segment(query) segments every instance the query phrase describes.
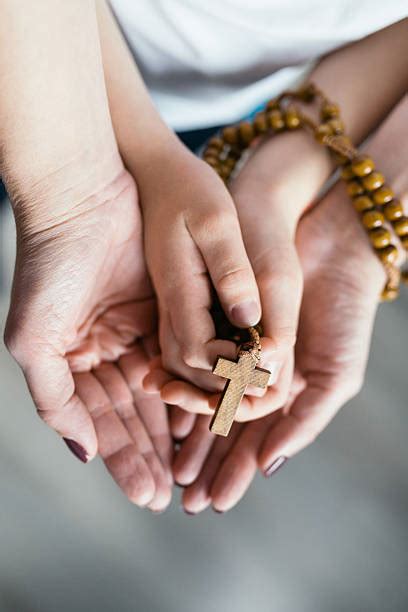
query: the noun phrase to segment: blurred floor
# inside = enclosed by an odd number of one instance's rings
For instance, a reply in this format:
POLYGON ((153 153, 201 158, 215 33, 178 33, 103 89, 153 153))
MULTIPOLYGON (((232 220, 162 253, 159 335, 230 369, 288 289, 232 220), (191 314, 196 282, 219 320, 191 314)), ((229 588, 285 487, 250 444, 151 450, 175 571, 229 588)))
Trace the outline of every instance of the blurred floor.
MULTIPOLYGON (((86 467, 70 456, 60 440, 37 419, 18 369, 1 346, 0 357, 0 612, 197 612, 221 610, 241 612, 402 612, 408 611, 408 421, 407 400, 408 292, 395 304, 380 307, 365 388, 358 398, 344 408, 321 438, 268 482, 259 477, 242 503, 224 517, 208 511, 199 517, 189 517, 179 511, 177 490, 170 511, 157 517, 131 506, 117 489, 98 460, 86 467)), ((0 298, 0 321, 5 322, 14 238, 11 217, 3 214, 0 226, 1 257, 6 278, 0 298)))

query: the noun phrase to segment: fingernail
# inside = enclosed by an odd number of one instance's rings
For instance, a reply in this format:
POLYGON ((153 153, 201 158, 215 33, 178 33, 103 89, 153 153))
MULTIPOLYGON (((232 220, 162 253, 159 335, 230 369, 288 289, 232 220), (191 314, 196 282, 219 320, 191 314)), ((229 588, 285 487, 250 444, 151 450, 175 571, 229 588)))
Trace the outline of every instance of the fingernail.
POLYGON ((181 505, 180 508, 180 510, 184 512, 186 514, 191 516, 195 516, 197 514, 194 512, 192 512, 188 510, 181 505))
POLYGON ((273 385, 277 382, 280 370, 281 370, 282 364, 281 362, 275 362, 271 363, 266 363, 261 365, 260 367, 269 371, 271 372, 270 377, 268 382, 268 386, 272 386, 273 385))
POLYGON ((259 303, 254 300, 248 300, 238 304, 234 305, 231 309, 231 316, 233 321, 236 325, 245 327, 246 326, 256 325, 259 320, 261 315, 259 303))
POLYGON ((284 456, 280 456, 264 471, 264 475, 265 477, 269 477, 271 476, 279 470, 282 465, 286 462, 288 458, 284 456))
POLYGON ((88 459, 88 456, 86 451, 80 444, 75 441, 71 439, 66 438, 62 438, 69 449, 81 462, 86 463, 87 463, 88 459))

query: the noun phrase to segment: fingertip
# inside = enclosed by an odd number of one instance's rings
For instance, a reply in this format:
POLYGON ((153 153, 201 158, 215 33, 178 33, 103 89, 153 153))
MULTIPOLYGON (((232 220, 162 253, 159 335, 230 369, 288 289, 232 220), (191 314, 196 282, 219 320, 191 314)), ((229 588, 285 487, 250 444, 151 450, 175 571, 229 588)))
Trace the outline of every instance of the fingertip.
POLYGON ((158 385, 155 374, 152 372, 150 372, 143 378, 142 383, 142 387, 144 392, 150 394, 157 393, 160 391, 160 387, 158 385))
POLYGON ((248 327, 257 325, 261 317, 261 307, 259 301, 254 299, 248 299, 234 305, 230 308, 229 315, 231 322, 239 327, 248 327))

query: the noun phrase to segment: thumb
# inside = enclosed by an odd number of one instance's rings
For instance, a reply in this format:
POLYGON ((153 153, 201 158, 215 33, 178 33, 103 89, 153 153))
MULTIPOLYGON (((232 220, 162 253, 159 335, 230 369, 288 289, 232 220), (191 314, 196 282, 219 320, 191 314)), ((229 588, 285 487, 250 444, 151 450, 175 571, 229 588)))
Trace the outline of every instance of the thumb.
POLYGON ((92 459, 97 453, 97 439, 93 423, 86 407, 76 394, 74 380, 67 361, 65 357, 57 353, 54 348, 42 341, 33 340, 23 328, 16 331, 14 326, 7 324, 5 335, 5 342, 8 349, 22 369, 39 415, 44 421, 62 437, 70 449, 81 461, 86 462, 92 459))
POLYGON ((189 228, 200 251, 223 309, 227 316, 233 324, 239 327, 244 327, 257 324, 261 316, 261 308, 258 289, 252 268, 246 252, 237 214, 232 201, 228 197, 223 206, 213 203, 211 209, 207 211, 206 218, 198 223, 191 223, 189 228))

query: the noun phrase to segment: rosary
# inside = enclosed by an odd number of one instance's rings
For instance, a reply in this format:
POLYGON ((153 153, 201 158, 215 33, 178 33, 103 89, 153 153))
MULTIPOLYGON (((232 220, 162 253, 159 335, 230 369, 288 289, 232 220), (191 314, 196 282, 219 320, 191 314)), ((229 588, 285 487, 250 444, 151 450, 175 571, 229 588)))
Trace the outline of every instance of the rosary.
MULTIPOLYGON (((396 263, 402 250, 408 253, 408 218, 404 214, 403 206, 390 187, 386 185, 384 176, 376 170, 373 160, 369 157, 360 155, 345 132, 338 105, 331 102, 312 82, 295 91, 286 91, 268 102, 263 110, 255 115, 252 121, 244 121, 236 125, 225 127, 219 136, 211 137, 204 151, 203 158, 215 171, 226 184, 234 175, 244 152, 271 135, 303 128, 311 133, 319 144, 327 147, 340 171, 340 178, 346 182, 347 191, 359 216, 374 250, 385 268, 387 280, 381 295, 383 301, 392 301, 398 296, 400 280, 408 284, 408 270, 401 271, 396 263), (317 124, 300 110, 296 103, 310 104, 319 100, 321 124, 317 124)), ((235 328, 227 322, 217 302, 212 310, 218 336, 235 341, 238 345, 237 360, 232 361, 219 356, 213 369, 215 375, 228 379, 210 425, 210 430, 216 434, 227 437, 248 384, 266 389, 270 375, 270 371, 257 367, 261 357, 261 339, 262 331, 260 325, 244 330, 235 328)))

